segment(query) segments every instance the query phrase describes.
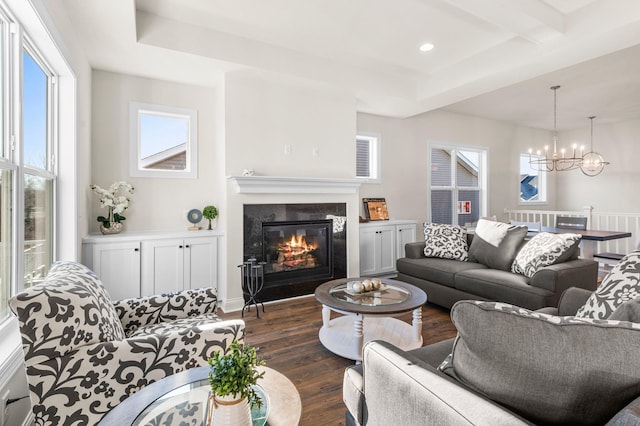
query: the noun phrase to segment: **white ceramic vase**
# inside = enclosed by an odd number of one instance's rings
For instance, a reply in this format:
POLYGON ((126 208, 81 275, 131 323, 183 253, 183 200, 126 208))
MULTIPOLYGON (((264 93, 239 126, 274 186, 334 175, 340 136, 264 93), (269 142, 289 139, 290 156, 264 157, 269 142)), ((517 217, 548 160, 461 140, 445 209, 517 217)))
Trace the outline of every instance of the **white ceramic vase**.
POLYGON ((247 398, 239 399, 231 395, 222 397, 210 395, 208 405, 208 413, 207 426, 252 426, 251 412, 247 398))

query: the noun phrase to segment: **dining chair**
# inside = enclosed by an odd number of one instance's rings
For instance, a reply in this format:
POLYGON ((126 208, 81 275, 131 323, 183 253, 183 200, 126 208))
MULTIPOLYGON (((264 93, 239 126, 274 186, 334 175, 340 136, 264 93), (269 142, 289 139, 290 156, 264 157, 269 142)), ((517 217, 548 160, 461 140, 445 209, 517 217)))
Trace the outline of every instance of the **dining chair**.
POLYGON ((527 226, 529 232, 539 232, 542 230, 542 226, 541 222, 537 222, 517 221, 511 220, 510 223, 511 225, 520 226, 527 226))
POLYGON ((583 230, 587 230, 587 217, 582 217, 560 216, 556 216, 556 228, 566 229, 583 230))

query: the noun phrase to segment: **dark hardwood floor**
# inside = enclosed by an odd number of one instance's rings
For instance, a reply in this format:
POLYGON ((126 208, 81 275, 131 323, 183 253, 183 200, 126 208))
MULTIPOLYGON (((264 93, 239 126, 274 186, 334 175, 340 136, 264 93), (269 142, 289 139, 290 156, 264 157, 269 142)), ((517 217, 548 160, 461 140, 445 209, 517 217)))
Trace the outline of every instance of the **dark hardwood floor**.
MULTIPOLYGON (((266 313, 260 312, 260 319, 256 318, 255 309, 244 315, 246 326, 246 343, 260 348, 259 353, 269 367, 276 369, 288 377, 296 386, 300 394, 302 402, 302 416, 300 425, 344 425, 344 414, 346 409, 342 401, 343 370, 354 362, 335 355, 324 348, 317 337, 322 323, 321 306, 312 295, 304 297, 266 304, 266 313)), ((449 318, 449 311, 432 305, 426 305, 423 309, 423 339, 425 345, 456 336, 456 331, 449 318)), ((224 319, 241 318, 240 311, 220 315, 224 319)), ((397 318, 410 322, 412 314, 406 314, 397 318)))

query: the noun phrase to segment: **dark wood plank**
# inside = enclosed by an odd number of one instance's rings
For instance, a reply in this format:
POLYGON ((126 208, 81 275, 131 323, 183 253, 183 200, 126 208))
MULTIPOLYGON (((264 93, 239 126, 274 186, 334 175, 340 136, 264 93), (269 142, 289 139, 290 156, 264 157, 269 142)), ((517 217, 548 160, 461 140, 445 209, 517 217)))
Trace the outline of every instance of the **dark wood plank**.
MULTIPOLYGON (((268 366, 282 373, 294 383, 300 394, 302 401, 302 414, 301 425, 344 425, 345 407, 342 400, 342 384, 344 368, 353 365, 353 361, 335 355, 324 348, 318 338, 318 332, 322 324, 321 305, 311 296, 270 303, 265 306, 266 312, 260 311, 260 319, 256 318, 255 310, 244 314, 246 326, 246 343, 259 347, 259 355, 264 358, 268 366)), ((456 331, 450 320, 448 310, 427 304, 423 309, 423 335, 424 345, 433 343, 456 336, 456 331)), ((219 314, 224 319, 241 318, 241 312, 219 314)), ((396 317, 411 323, 411 313, 396 317)))

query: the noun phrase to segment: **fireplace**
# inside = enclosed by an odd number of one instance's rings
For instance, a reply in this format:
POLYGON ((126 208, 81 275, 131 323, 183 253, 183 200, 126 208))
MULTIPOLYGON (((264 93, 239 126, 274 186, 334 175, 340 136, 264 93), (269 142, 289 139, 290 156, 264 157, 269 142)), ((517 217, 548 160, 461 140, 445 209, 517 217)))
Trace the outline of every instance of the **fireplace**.
POLYGON ((264 277, 264 287, 257 299, 264 301, 273 300, 313 293, 316 286, 330 279, 346 277, 346 203, 322 203, 320 204, 260 204, 244 206, 244 262, 254 259, 256 263, 261 263, 264 277))
POLYGON ((263 239, 262 243, 263 253, 262 261, 266 263, 263 266, 265 285, 268 286, 273 283, 299 279, 331 279, 333 275, 333 220, 309 220, 305 221, 262 222, 262 231, 263 239))

